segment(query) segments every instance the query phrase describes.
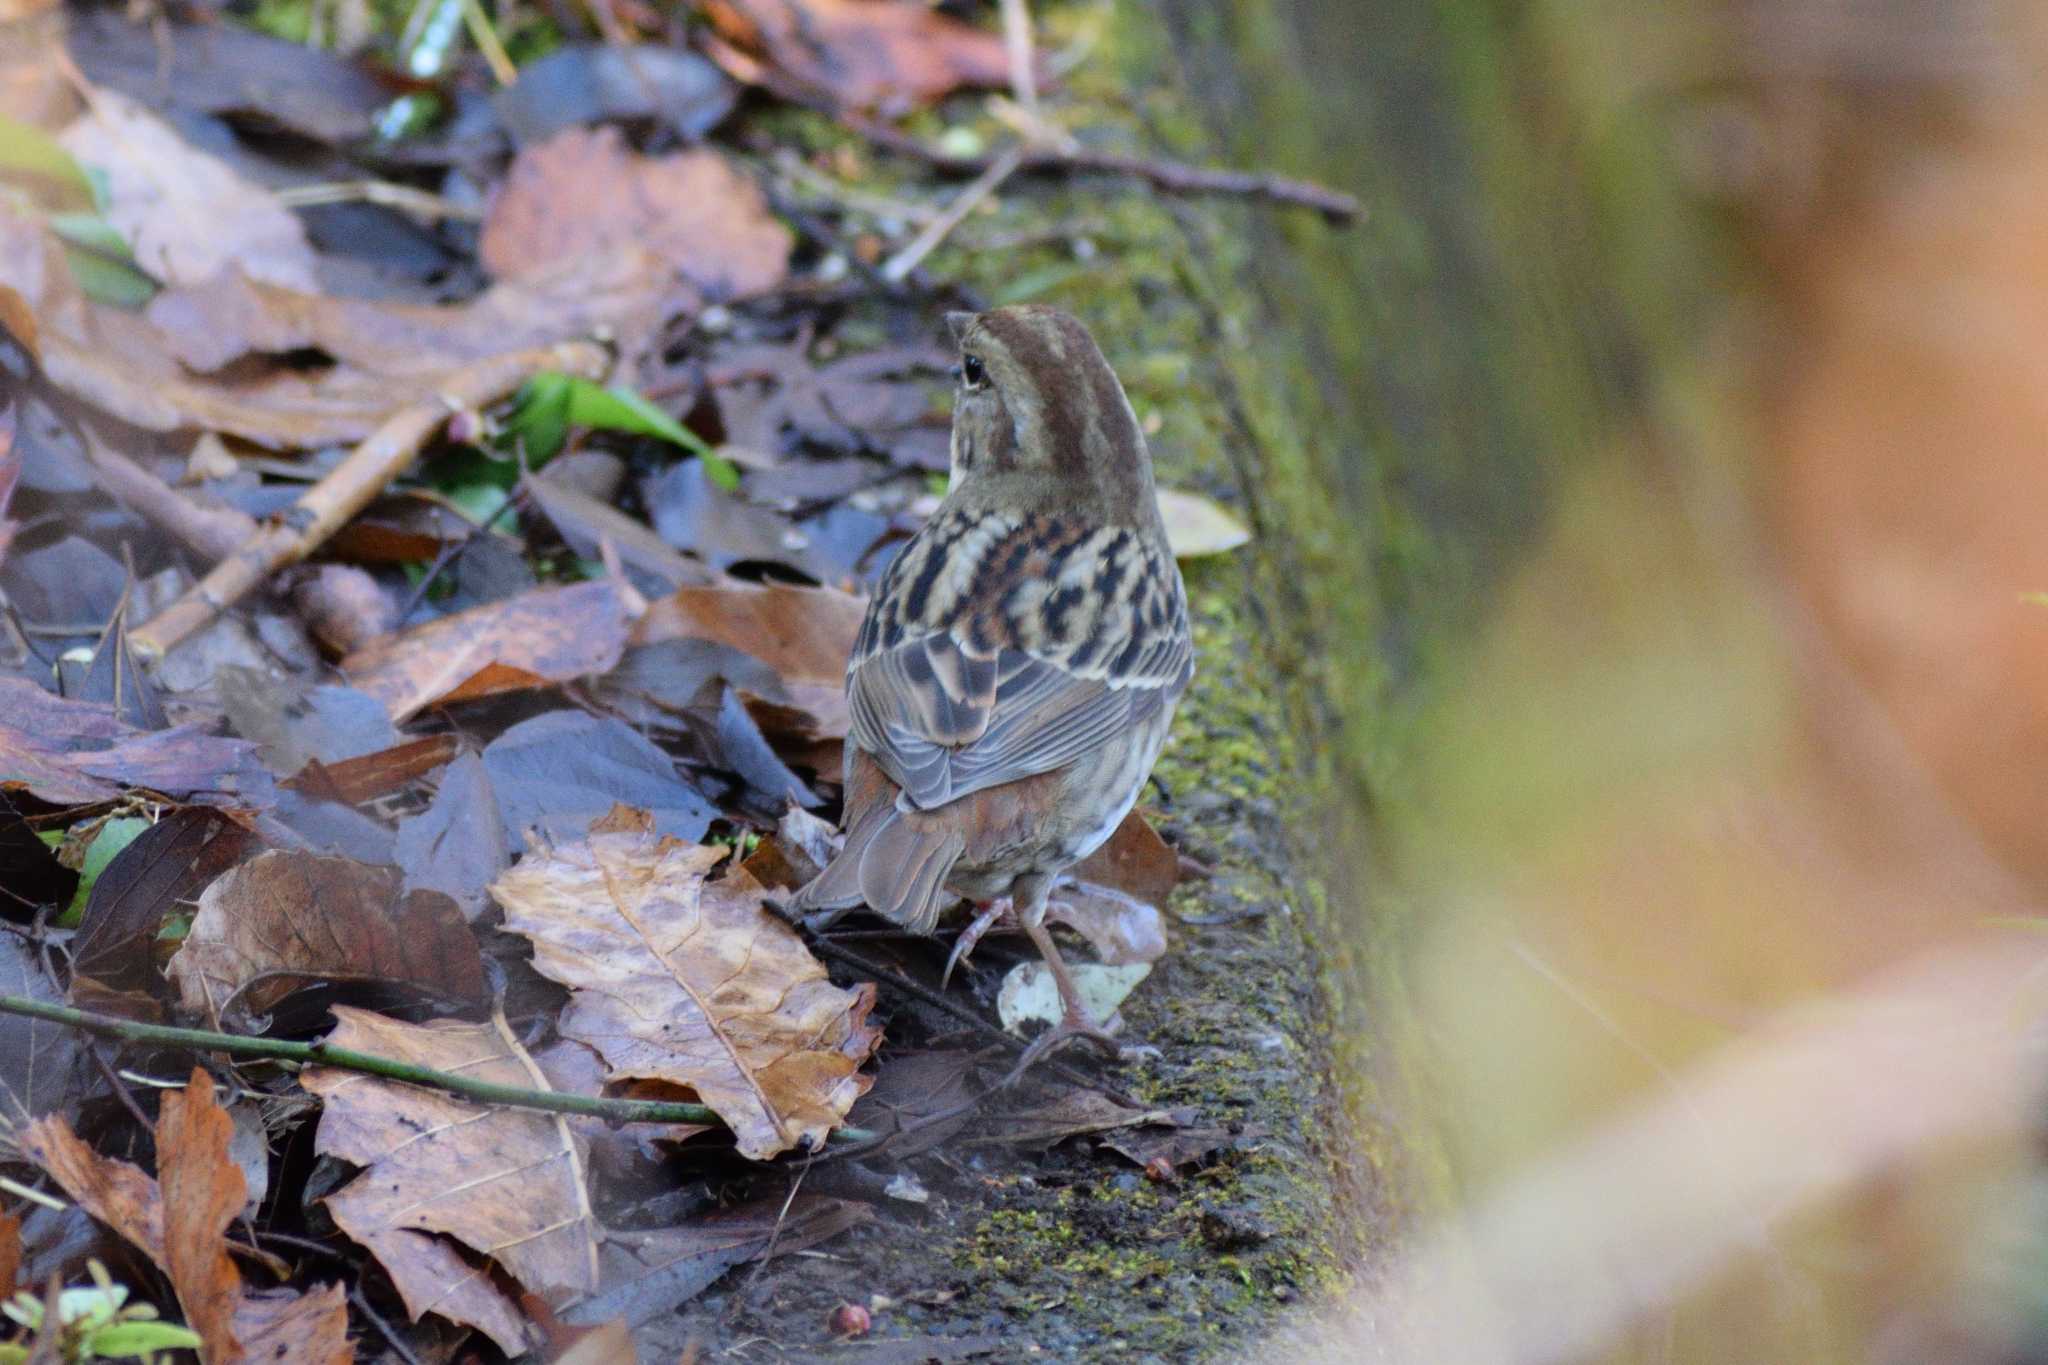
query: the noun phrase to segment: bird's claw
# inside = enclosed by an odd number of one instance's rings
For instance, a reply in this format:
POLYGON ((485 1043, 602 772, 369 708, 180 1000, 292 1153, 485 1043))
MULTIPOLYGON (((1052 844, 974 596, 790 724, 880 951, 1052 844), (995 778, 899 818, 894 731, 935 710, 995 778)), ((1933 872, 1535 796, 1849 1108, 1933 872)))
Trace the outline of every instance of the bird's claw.
POLYGON ((989 930, 1012 911, 1011 903, 1006 899, 998 899, 982 909, 970 923, 964 927, 954 941, 942 974, 941 990, 946 988, 957 965, 967 961, 973 950, 989 930))

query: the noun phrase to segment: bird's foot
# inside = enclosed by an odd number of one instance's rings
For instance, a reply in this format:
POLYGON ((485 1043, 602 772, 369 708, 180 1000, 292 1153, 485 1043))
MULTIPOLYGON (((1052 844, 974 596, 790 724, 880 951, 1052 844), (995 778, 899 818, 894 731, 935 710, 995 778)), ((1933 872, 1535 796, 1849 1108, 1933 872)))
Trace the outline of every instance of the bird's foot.
MULTIPOLYGON (((1087 1044, 1106 1060, 1130 1063, 1157 1059, 1161 1054, 1155 1046, 1122 1043, 1109 1028, 1098 1024, 1081 1008, 1069 1008, 1061 1022, 1034 1039, 1021 1055, 1001 1084, 1006 1087, 1019 1079, 1038 1064, 1077 1044, 1087 1044)), ((1112 1022, 1121 1022, 1113 1015, 1112 1022)))
POLYGON ((976 916, 956 937, 942 974, 941 989, 945 989, 956 966, 968 960, 974 948, 985 935, 1000 922, 1009 919, 1014 928, 1015 920, 1011 899, 1004 897, 992 901, 980 908, 976 916))

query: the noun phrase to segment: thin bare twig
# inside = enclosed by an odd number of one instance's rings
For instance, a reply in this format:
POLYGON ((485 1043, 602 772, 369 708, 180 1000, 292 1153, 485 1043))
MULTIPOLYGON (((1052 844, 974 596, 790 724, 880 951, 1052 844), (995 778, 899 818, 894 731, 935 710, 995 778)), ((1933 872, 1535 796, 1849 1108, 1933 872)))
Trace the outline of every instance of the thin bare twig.
MULTIPOLYGON (((1026 153, 1016 171, 1023 174, 1107 174, 1139 179, 1166 193, 1252 197, 1313 209, 1340 226, 1360 220, 1365 211, 1355 197, 1313 182, 1272 174, 1193 166, 1183 162, 1064 147, 1037 147, 1026 153)), ((996 158, 951 155, 881 121, 838 106, 765 69, 756 78, 775 96, 822 112, 882 150, 920 161, 949 175, 985 174, 996 158)))
POLYGON ((992 194, 1023 162, 1028 153, 1021 143, 1005 150, 971 183, 962 190, 939 216, 925 226, 913 240, 880 267, 881 277, 891 285, 901 283, 950 232, 992 194))
POLYGON ((603 349, 585 341, 492 356, 450 374, 435 399, 408 406, 391 416, 282 515, 265 521, 240 547, 170 605, 131 634, 131 645, 147 659, 162 656, 285 567, 302 561, 386 489, 416 458, 421 448, 455 410, 480 407, 505 397, 536 372, 555 369, 594 378, 607 363, 603 349))

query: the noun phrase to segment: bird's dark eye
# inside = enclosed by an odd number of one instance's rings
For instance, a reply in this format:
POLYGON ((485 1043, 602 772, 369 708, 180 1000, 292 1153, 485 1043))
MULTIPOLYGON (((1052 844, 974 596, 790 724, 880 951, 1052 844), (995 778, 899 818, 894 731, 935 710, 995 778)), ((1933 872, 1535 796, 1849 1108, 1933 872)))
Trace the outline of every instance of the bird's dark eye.
POLYGON ((985 381, 986 375, 985 368, 981 358, 972 353, 965 353, 962 358, 961 372, 967 387, 978 387, 985 381))

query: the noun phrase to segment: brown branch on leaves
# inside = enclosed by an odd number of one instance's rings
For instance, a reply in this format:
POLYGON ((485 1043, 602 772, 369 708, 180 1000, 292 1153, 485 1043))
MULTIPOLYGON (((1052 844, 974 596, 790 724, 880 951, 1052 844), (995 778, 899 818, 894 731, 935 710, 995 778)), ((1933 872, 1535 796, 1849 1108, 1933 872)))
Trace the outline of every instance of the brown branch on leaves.
POLYGON ((508 396, 536 372, 553 369, 595 378, 607 362, 602 348, 587 342, 574 342, 493 356, 450 374, 435 399, 410 406, 391 416, 282 515, 267 520, 191 589, 130 635, 130 642, 144 657, 160 657, 283 569, 308 557, 381 493, 413 462, 426 442, 455 411, 478 408, 508 396))
MULTIPOLYGON (((1015 169, 1018 174, 1107 174, 1141 180, 1166 193, 1252 197, 1314 209, 1334 224, 1347 225, 1363 217, 1364 211, 1357 198, 1315 183, 1273 174, 1194 166, 1188 163, 1069 147, 1039 146, 1026 150, 1015 169)), ((844 109, 824 105, 804 91, 784 89, 786 82, 770 79, 775 94, 820 110, 883 150, 923 162, 949 175, 977 176, 987 173, 999 158, 950 155, 881 121, 844 109)))
MULTIPOLYGON (((692 1103, 612 1099, 502 1085, 463 1074, 440 1071, 368 1053, 325 1045, 144 1023, 72 1009, 25 997, 0 996, 0 1013, 45 1020, 100 1036, 157 1046, 334 1067, 439 1090, 483 1103, 548 1112, 593 1116, 613 1122, 681 1123, 723 1126, 723 1121, 707 1106, 692 1103)), ((839 1128, 831 1134, 834 1141, 867 1142, 876 1135, 861 1128, 839 1128)))

